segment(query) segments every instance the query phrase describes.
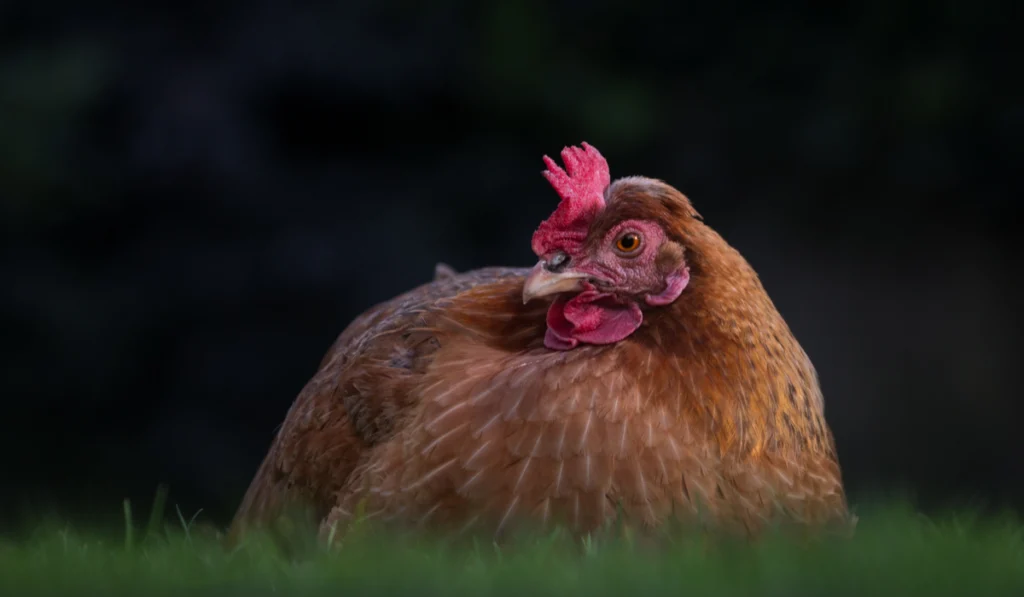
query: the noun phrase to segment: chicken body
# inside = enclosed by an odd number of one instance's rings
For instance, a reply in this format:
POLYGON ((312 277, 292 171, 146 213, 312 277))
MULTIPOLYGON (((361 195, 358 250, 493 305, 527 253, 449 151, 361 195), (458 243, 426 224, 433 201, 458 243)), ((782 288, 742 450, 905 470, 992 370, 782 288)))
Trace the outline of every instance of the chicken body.
POLYGON ((811 525, 849 520, 841 475, 815 369, 775 308, 748 262, 700 219, 684 196, 658 180, 633 178, 610 184, 599 216, 588 220, 589 235, 599 238, 616 223, 634 218, 657 223, 665 232, 665 242, 652 264, 679 266, 684 257, 688 282, 669 305, 652 300, 641 309, 642 321, 622 340, 552 349, 552 293, 524 304, 524 292, 539 269, 489 268, 463 273, 439 267, 435 280, 365 312, 341 334, 291 408, 236 515, 231 535, 271 521, 293 502, 309 505, 325 529, 341 530, 361 506, 368 517, 437 529, 504 531, 517 522, 564 525, 577 533, 591 532, 619 514, 641 527, 655 527, 671 519, 697 517, 755 532, 774 517, 811 525))

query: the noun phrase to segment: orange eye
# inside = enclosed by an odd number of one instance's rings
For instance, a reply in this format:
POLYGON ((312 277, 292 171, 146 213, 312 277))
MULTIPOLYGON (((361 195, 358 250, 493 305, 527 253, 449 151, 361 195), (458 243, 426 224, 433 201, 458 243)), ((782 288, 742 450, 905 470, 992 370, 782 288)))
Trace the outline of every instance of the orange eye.
POLYGON ((637 250, 641 244, 641 240, 639 235, 635 233, 628 233, 619 237, 615 245, 618 250, 625 253, 631 253, 637 250))

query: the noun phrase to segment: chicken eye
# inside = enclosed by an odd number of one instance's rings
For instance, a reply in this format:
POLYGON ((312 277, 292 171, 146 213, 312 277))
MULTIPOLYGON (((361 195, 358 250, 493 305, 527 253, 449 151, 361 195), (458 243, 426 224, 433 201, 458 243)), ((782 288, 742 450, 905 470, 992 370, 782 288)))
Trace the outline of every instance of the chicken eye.
POLYGON ((641 244, 641 240, 639 235, 635 233, 628 233, 619 237, 616 243, 616 249, 624 253, 631 253, 637 250, 641 244))

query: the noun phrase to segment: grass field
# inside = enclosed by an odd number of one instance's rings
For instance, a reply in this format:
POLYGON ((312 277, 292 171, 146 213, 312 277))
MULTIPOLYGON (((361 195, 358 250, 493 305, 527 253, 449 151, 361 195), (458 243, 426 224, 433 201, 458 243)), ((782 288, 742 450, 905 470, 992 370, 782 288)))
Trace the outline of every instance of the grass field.
POLYGON ((0 543, 0 596, 51 594, 68 595, 350 595, 576 595, 821 595, 1024 595, 1024 542, 1019 524, 1005 520, 953 517, 928 519, 904 507, 860 511, 859 527, 853 538, 798 540, 775 534, 751 545, 690 536, 676 538, 657 550, 640 546, 624 537, 577 545, 558 533, 528 541, 517 541, 499 548, 489 542, 458 546, 388 533, 355 532, 339 548, 328 551, 311 543, 297 555, 284 555, 265 540, 253 539, 231 551, 224 550, 215 533, 182 521, 167 527, 153 518, 148 528, 125 527, 114 534, 84 536, 58 526, 41 526, 31 538, 0 543))

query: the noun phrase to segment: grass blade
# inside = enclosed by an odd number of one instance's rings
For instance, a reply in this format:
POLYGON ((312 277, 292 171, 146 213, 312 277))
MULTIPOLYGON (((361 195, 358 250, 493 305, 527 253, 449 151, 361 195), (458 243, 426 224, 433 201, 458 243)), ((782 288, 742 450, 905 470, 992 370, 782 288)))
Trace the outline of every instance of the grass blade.
POLYGON ((134 534, 132 518, 131 504, 129 499, 125 499, 123 502, 123 509, 125 528, 125 534, 124 543, 126 551, 131 552, 134 546, 134 534))
POLYGON ((160 526, 163 519, 168 495, 168 487, 164 484, 160 484, 157 488, 150 514, 147 526, 145 538, 148 539, 157 535, 160 526))

